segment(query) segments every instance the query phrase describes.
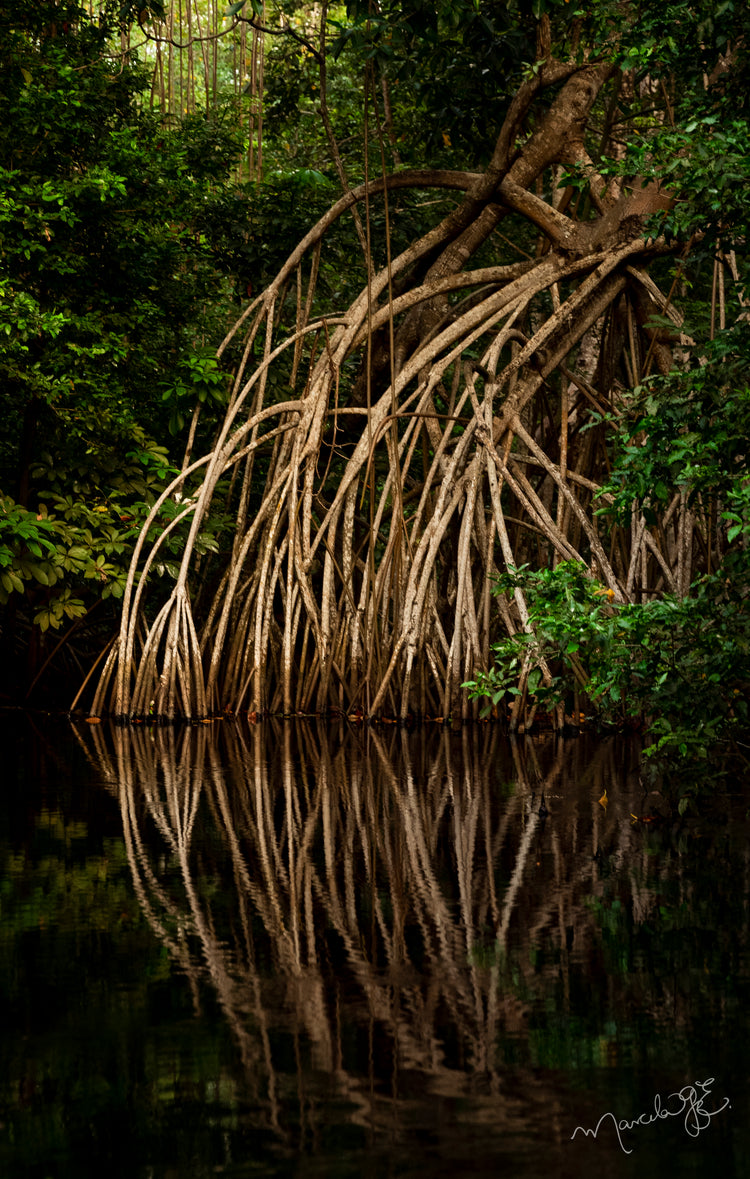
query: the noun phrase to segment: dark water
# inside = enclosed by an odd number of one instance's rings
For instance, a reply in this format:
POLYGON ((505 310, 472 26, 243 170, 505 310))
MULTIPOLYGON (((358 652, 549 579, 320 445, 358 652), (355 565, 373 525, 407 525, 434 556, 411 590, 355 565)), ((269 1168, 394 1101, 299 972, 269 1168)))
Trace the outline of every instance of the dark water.
POLYGON ((593 1176, 750 1175, 748 894, 750 890, 748 796, 718 794, 698 817, 647 823, 659 800, 643 800, 635 750, 615 741, 509 742, 487 728, 414 734, 287 724, 128 732, 14 717, 4 724, 0 798, 0 1176, 4 1179, 86 1179, 90 1176, 191 1179, 213 1176, 593 1176), (602 1120, 597 1138, 573 1133, 602 1120))

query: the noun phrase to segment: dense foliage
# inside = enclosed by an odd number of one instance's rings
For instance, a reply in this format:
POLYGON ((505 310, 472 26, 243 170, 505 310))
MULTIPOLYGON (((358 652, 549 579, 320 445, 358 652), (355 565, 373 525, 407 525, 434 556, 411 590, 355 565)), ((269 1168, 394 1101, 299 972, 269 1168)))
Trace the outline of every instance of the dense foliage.
MULTIPOLYGON (((5 607, 3 628, 4 668, 11 692, 19 690, 15 660, 34 636, 83 616, 98 600, 120 597, 134 536, 186 442, 171 438, 192 415, 196 400, 223 403, 227 384, 216 368, 214 340, 221 334, 233 295, 229 179, 239 146, 229 119, 190 118, 172 125, 141 105, 148 77, 135 61, 113 54, 112 42, 122 16, 119 6, 102 7, 97 17, 68 0, 64 3, 6 4, 0 17, 0 59, 5 84, 0 99, 0 294, 0 377, 3 389, 4 430, 0 451, 0 601, 5 607)), ((28 676, 38 671, 33 641, 28 676)))

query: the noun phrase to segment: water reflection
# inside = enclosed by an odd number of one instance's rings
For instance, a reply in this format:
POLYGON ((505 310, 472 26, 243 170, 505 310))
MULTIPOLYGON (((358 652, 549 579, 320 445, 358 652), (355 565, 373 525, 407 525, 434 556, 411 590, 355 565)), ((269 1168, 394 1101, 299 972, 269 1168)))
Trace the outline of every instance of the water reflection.
POLYGON ((654 802, 643 798, 635 750, 615 742, 508 742, 492 729, 478 727, 413 735, 401 729, 324 728, 297 722, 245 727, 227 723, 181 730, 94 727, 79 736, 118 801, 135 895, 150 927, 190 986, 196 1019, 206 1021, 213 996, 234 1041, 238 1066, 227 1091, 236 1126, 252 1129, 254 1162, 222 1159, 222 1171, 233 1174, 592 1174, 628 1166, 613 1137, 569 1142, 575 1125, 592 1126, 608 1108, 627 1119, 653 1105, 654 1094, 712 1075, 733 1092, 733 1111, 695 1143, 677 1126, 641 1133, 640 1170, 647 1174, 704 1173, 708 1150, 722 1152, 727 1174, 741 1173, 737 1112, 748 1105, 743 1063, 726 1038, 747 996, 748 857, 735 802, 716 800, 710 836, 701 825, 641 822, 654 802))

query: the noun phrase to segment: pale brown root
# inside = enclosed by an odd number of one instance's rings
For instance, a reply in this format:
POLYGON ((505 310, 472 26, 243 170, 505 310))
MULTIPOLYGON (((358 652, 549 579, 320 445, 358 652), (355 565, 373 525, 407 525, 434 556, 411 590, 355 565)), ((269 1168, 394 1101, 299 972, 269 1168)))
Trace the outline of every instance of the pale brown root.
MULTIPOLYGON (((486 174, 400 172, 349 191, 306 236, 267 289, 245 310, 219 351, 235 348, 239 357, 229 407, 212 452, 182 472, 156 506, 138 543, 125 595, 120 641, 101 678, 94 708, 126 717, 196 718, 224 710, 387 713, 400 717, 477 715, 463 684, 490 663, 493 642, 533 628, 522 590, 494 603, 490 579, 508 567, 540 568, 574 560, 600 581, 616 604, 645 600, 661 585, 684 596, 697 565, 696 529, 708 532, 684 497, 652 528, 639 516, 631 529, 599 519, 608 443, 603 415, 617 406, 623 382, 642 380, 653 363, 667 364, 669 348, 648 325, 649 307, 668 319, 675 343, 687 348, 680 313, 645 270, 674 246, 643 235, 644 222, 667 198, 648 185, 628 193, 604 186, 581 139, 592 106, 613 72, 609 66, 570 66, 549 61, 512 106, 486 174), (433 186, 464 194, 445 219, 402 252, 370 277, 343 315, 326 316, 318 289, 328 229, 351 207, 397 189, 433 186), (517 262, 469 267, 504 217, 539 234, 536 255, 517 262), (230 553, 197 566, 201 532, 214 507, 228 496, 237 522, 230 553), (188 530, 175 586, 164 604, 153 602, 155 557, 183 519, 188 530), (593 219, 577 222, 556 190, 562 167, 580 162, 591 184, 593 219), (553 81, 561 87, 525 142, 516 141, 526 110, 553 81), (165 498, 186 495, 180 521, 157 528, 165 498), (293 323, 286 335, 279 325, 287 287, 293 297, 293 323), (295 399, 275 403, 271 392, 287 383, 295 399), (262 359, 250 363, 262 340, 262 359), (227 491, 226 473, 238 473, 227 491)), ((514 728, 529 720, 525 680, 534 665, 549 683, 552 673, 531 644, 508 720, 514 728)))

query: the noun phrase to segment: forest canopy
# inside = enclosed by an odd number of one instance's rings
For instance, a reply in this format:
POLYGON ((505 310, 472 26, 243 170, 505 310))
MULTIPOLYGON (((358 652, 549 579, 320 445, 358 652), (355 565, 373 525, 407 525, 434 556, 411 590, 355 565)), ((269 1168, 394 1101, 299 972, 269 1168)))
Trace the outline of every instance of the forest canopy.
POLYGON ((700 760, 719 742, 739 756, 747 723, 748 333, 744 282, 750 185, 747 5, 720 3, 433 2, 326 5, 195 0, 174 6, 146 5, 5 4, 0 24, 3 70, 0 361, 8 426, 0 452, 0 590, 7 693, 15 697, 87 671, 99 651, 91 708, 125 718, 199 719, 219 712, 335 712, 366 717, 475 717, 488 710, 517 728, 545 712, 558 727, 595 715, 609 723, 647 723, 654 742, 700 760))

